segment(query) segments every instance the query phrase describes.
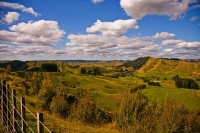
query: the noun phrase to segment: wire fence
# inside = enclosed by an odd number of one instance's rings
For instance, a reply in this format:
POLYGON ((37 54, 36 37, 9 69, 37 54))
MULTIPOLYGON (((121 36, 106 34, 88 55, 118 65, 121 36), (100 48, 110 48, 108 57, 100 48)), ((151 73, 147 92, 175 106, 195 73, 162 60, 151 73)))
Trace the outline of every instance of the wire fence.
POLYGON ((2 81, 1 82, 0 96, 1 102, 0 107, 1 119, 1 123, 5 128, 8 133, 12 132, 15 133, 51 133, 51 131, 44 125, 43 121, 44 121, 43 117, 43 113, 41 113, 37 112, 37 116, 28 109, 25 105, 25 99, 24 97, 18 98, 16 95, 16 91, 14 90, 10 90, 9 85, 5 83, 7 82, 4 80, 2 81))

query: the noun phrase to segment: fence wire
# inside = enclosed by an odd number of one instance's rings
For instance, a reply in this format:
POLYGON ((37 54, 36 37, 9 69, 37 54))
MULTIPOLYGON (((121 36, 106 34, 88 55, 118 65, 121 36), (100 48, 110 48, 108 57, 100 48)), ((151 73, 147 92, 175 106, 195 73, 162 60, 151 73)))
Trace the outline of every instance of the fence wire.
POLYGON ((17 108, 18 107, 14 107, 18 104, 15 105, 11 102, 8 96, 12 95, 21 106, 27 111, 24 112, 31 114, 31 116, 37 121, 35 122, 39 121, 39 125, 40 123, 46 131, 50 133, 52 132, 46 127, 44 123, 38 120, 38 118, 23 104, 21 100, 14 95, 8 87, 8 86, 3 83, 3 81, 1 81, 1 102, 1 106, 0 104, 1 110, 2 118, 1 118, 6 126, 7 130, 9 130, 17 133, 17 130, 18 128, 22 130, 22 124, 18 123, 18 120, 14 118, 13 114, 11 110, 10 112, 10 107, 14 109, 18 117, 20 117, 21 121, 23 121, 26 125, 28 128, 29 132, 35 133, 34 132, 34 131, 31 127, 23 117, 20 112, 17 108), (16 130, 13 124, 13 120, 16 124, 16 126, 18 127, 16 130), (6 94, 3 90, 3 88, 6 88, 6 94), (13 118, 12 122, 10 119, 10 118, 13 118), (2 108, 6 108, 5 110, 2 108), (7 101, 4 101, 5 100, 7 101))

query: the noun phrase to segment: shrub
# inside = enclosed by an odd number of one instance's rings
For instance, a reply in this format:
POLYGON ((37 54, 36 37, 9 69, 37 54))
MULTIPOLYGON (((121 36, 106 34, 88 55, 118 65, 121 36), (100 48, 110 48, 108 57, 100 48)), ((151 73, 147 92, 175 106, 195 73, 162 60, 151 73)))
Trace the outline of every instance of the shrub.
POLYGON ((161 86, 159 82, 148 82, 148 85, 161 86))
POLYGON ((55 95, 56 94, 55 90, 56 91, 53 86, 51 81, 49 78, 45 79, 44 79, 42 83, 42 90, 41 88, 38 94, 38 98, 37 105, 38 107, 46 110, 50 110, 50 105, 52 101, 52 99, 55 95))
POLYGON ((146 85, 144 84, 137 86, 136 87, 131 89, 130 91, 131 93, 135 93, 136 91, 141 90, 146 88, 146 85))
POLYGON ((73 109, 71 117, 79 120, 85 124, 92 125, 101 125, 106 124, 112 122, 112 115, 109 113, 105 111, 104 111, 97 107, 95 103, 91 101, 87 98, 82 98, 80 99, 79 100, 77 105, 78 106, 73 109))
POLYGON ((119 129, 126 130, 133 126, 137 121, 141 119, 142 115, 141 115, 146 105, 148 100, 146 96, 145 96, 140 92, 139 91, 133 94, 132 94, 128 92, 125 93, 122 100, 120 107, 119 112, 116 119, 116 124, 119 129))
POLYGON ((31 78, 31 89, 29 90, 31 95, 38 95, 39 91, 40 91, 43 79, 44 78, 43 73, 38 72, 34 72, 31 78))
POLYGON ((139 92, 138 92, 133 95, 131 96, 132 95, 126 93, 122 101, 116 120, 116 125, 122 133, 123 132, 131 132, 135 133, 144 132, 167 132, 171 133, 174 132, 179 133, 192 132, 197 133, 200 129, 199 117, 196 116, 197 112, 189 110, 185 105, 183 102, 175 100, 176 99, 169 99, 167 95, 163 101, 150 101, 147 105, 147 99, 144 95, 139 92))
POLYGON ((70 105, 67 100, 64 93, 60 90, 58 90, 56 94, 56 96, 54 96, 50 105, 50 107, 51 111, 64 117, 67 117, 70 113, 70 105))

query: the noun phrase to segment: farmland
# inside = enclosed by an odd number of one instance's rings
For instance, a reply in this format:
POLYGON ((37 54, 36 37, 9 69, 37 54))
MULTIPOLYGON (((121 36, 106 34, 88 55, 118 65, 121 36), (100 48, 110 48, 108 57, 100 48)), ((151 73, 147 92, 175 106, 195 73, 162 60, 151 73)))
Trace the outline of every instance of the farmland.
MULTIPOLYGON (((125 61, 77 62, 47 61, 49 63, 56 64, 57 68, 56 72, 50 72, 45 68, 41 68, 41 65, 47 63, 47 62, 25 62, 16 67, 9 63, 4 67, 1 68, 1 78, 6 79, 10 86, 10 88, 17 90, 17 95, 24 96, 29 100, 27 106, 36 112, 38 110, 42 110, 48 118, 46 121, 47 125, 55 132, 60 132, 64 130, 72 132, 128 132, 134 128, 134 132, 141 131, 141 126, 140 122, 148 122, 143 127, 150 131, 154 131, 147 118, 142 118, 138 112, 138 117, 140 116, 141 121, 129 114, 128 113, 130 121, 128 124, 121 115, 123 114, 123 107, 135 106, 132 110, 134 112, 136 108, 141 109, 141 114, 148 110, 149 113, 153 110, 151 118, 160 120, 160 122, 166 122, 166 117, 159 118, 153 113, 161 111, 164 114, 160 109, 160 106, 167 109, 169 113, 173 116, 173 112, 182 113, 179 107, 180 103, 191 113, 186 113, 183 119, 187 121, 191 119, 197 122, 200 122, 199 116, 192 117, 194 114, 198 114, 200 111, 200 93, 198 89, 176 88, 175 81, 171 79, 175 74, 182 78, 188 78, 193 80, 200 86, 199 76, 200 70, 200 63, 196 62, 191 62, 180 60, 170 60, 166 59, 149 57, 148 59, 141 58, 135 62, 125 61), (153 82, 158 82, 161 86, 150 85, 145 80, 153 82), (132 104, 141 98, 141 104, 136 105, 132 104), (69 102, 69 95, 74 97, 76 100, 69 102), (155 103, 156 102, 158 106, 155 106, 154 111, 150 105, 155 103), (131 63, 140 68, 131 67, 131 63), (167 108, 169 103, 174 108, 167 108), (83 116, 84 112, 89 116, 83 116), (62 106, 57 106, 55 103, 59 104, 62 106), (142 61, 145 63, 137 63, 142 61), (144 103, 145 108, 142 107, 144 103), (161 103, 165 100, 164 104, 161 103), (129 102, 134 99, 134 101, 129 102), (130 104, 125 103, 130 102, 130 104), (133 124, 136 120, 137 122, 133 124)), ((161 125, 155 123, 160 131, 173 130, 168 127, 161 125)), ((196 129, 187 129, 188 132, 198 130, 198 123, 196 129)), ((186 130, 186 127, 182 127, 181 131, 186 130)), ((178 131, 178 129, 173 129, 174 131, 178 131)))

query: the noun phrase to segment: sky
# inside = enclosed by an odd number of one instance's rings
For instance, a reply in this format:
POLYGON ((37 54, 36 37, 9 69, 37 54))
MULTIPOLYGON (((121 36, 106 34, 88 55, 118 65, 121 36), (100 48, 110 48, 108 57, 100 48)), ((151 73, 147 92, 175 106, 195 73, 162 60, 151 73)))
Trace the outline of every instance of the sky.
POLYGON ((192 59, 200 59, 200 0, 7 0, 5 1, 0 1, 0 60, 132 60, 141 57, 147 56, 169 58, 192 59))

